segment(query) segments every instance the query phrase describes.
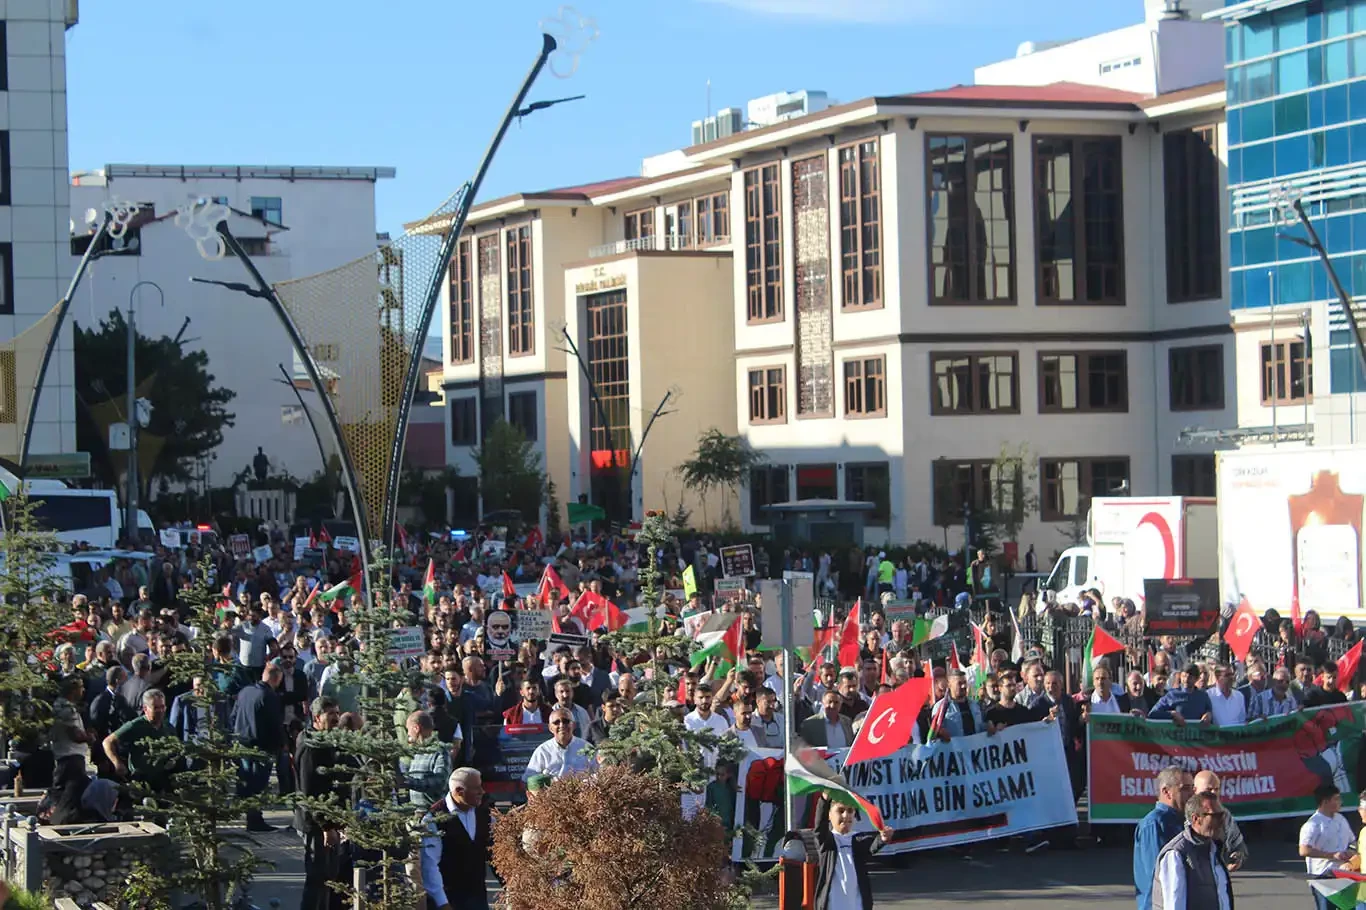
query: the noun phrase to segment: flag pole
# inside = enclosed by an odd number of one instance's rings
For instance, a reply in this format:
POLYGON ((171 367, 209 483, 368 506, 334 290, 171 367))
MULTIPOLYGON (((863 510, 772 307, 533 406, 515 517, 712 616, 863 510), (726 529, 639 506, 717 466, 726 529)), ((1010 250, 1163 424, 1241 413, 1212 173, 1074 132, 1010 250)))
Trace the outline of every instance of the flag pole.
MULTIPOLYGON (((791 682, 795 679, 793 653, 793 600, 791 583, 787 579, 778 580, 781 624, 780 641, 784 674, 782 678, 784 715, 783 736, 784 756, 793 755, 793 729, 795 721, 793 686, 791 682)), ((795 830, 794 800, 788 775, 783 773, 783 796, 784 826, 787 831, 795 830)), ((819 661, 813 656, 812 665, 806 669, 808 673, 814 672, 819 661)))

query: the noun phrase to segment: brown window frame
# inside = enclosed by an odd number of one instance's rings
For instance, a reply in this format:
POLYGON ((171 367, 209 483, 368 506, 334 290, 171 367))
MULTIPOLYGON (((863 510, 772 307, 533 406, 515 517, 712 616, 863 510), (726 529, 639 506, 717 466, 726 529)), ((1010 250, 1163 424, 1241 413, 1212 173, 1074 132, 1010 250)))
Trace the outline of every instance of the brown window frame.
POLYGON ((778 162, 771 162, 745 171, 743 175, 746 209, 745 262, 747 317, 748 326, 781 322, 785 317, 783 294, 783 271, 781 170, 778 162))
POLYGON ((729 212, 729 190, 723 190, 715 193, 701 195, 690 200, 692 205, 695 237, 694 242, 695 247, 700 248, 716 244, 728 243, 730 239, 729 212), (718 231, 718 226, 724 226, 724 232, 718 231), (717 202, 721 203, 718 209, 717 202))
MULTIPOLYGON (((929 286, 928 303, 933 306, 1014 306, 1018 304, 1017 228, 1015 214, 1016 190, 1014 179, 1014 137, 1004 134, 935 133, 927 135, 925 141, 926 220, 927 230, 926 254, 929 286), (977 172, 977 159, 971 152, 977 142, 1005 142, 1006 169, 1002 187, 990 189, 993 194, 999 192, 1004 198, 1005 220, 1009 237, 1008 292, 1004 297, 985 297, 978 281, 977 270, 971 266, 984 251, 980 249, 976 230, 968 231, 966 235, 968 246, 968 295, 962 298, 941 296, 937 293, 935 275, 934 216, 928 203, 935 189, 932 147, 935 140, 963 139, 967 150, 964 156, 966 185, 971 189, 977 172)), ((992 283, 988 277, 993 266, 987 255, 983 267, 983 281, 992 283)))
POLYGON ((653 206, 624 213, 624 240, 629 241, 641 241, 655 236, 654 223, 655 208, 653 206))
MULTIPOLYGON (((1126 350, 1096 350, 1064 351, 1038 351, 1038 408, 1040 414, 1110 413, 1127 413, 1129 409, 1129 382, 1126 350), (1119 402, 1111 406, 1096 406, 1089 398, 1090 363, 1092 358, 1111 357, 1120 357, 1122 383, 1119 402), (1046 361, 1050 358, 1075 357, 1077 361, 1073 376, 1076 384, 1074 398, 1077 403, 1075 407, 1068 408, 1059 404, 1051 405, 1047 403, 1048 382, 1050 378, 1046 361)), ((1059 369, 1057 376, 1060 381, 1062 374, 1059 369)))
POLYGON ((1218 124, 1208 124, 1164 133, 1163 142, 1167 302, 1173 304, 1220 298, 1223 292, 1221 205, 1218 124))
MULTIPOLYGON (((1222 345, 1174 346, 1168 349, 1169 411, 1180 412, 1221 410, 1225 407, 1226 397, 1224 363, 1224 349, 1222 345), (1194 373, 1198 373, 1199 355, 1208 352, 1216 353, 1219 382, 1217 400, 1208 402, 1194 399, 1178 401, 1177 367, 1179 359, 1190 358, 1195 365, 1194 373)), ((1198 377, 1192 375, 1193 390, 1199 391, 1198 377)))
POLYGON ((790 465, 775 465, 767 463, 750 469, 748 484, 750 503, 749 515, 751 524, 768 526, 774 522, 772 516, 765 514, 765 506, 790 501, 793 494, 794 480, 790 473, 790 465), (781 492, 781 499, 777 494, 781 492))
POLYGON ((535 354, 535 316, 533 291, 534 285, 532 247, 532 226, 528 223, 507 229, 505 238, 506 254, 508 357, 529 356, 535 354))
POLYGON ((449 294, 451 363, 455 365, 474 363, 473 327, 474 323, 473 294, 472 242, 469 237, 459 241, 450 268, 449 294))
POLYGON ((838 147, 836 158, 839 174, 839 237, 842 297, 840 309, 850 311, 875 310, 884 307, 883 260, 880 153, 880 138, 875 137, 838 147))
POLYGON ((889 526, 891 515, 891 478, 890 463, 886 461, 875 461, 871 462, 852 462, 844 464, 845 500, 872 503, 875 507, 869 512, 865 513, 867 524, 882 527, 889 526), (885 473, 885 500, 867 498, 868 471, 878 469, 885 473), (854 490, 856 476, 864 489, 858 491, 854 490))
POLYGON ((1113 488, 1099 493, 1093 491, 1096 479, 1094 469, 1098 463, 1123 463, 1125 481, 1132 482, 1132 464, 1129 456, 1086 456, 1041 458, 1039 471, 1040 485, 1040 517, 1042 521, 1051 522, 1067 521, 1085 515, 1090 501, 1097 496, 1113 495, 1113 488), (1048 479, 1050 467, 1076 463, 1078 467, 1077 474, 1078 499, 1076 513, 1067 513, 1054 508, 1050 488, 1062 481, 1048 479))
POLYGON ((1018 415, 1020 411, 1020 374, 1019 353, 1015 351, 932 351, 929 357, 930 391, 931 395, 930 412, 932 416, 959 416, 1018 415), (977 362, 983 358, 997 358, 1008 357, 1012 363, 1011 388, 1012 407, 980 408, 975 404, 979 399, 977 362), (945 407, 940 400, 937 364, 947 360, 960 360, 965 358, 969 359, 969 390, 968 399, 972 406, 967 410, 956 410, 945 407))
POLYGON ((749 425, 768 425, 785 424, 787 420, 787 400, 786 365, 779 364, 751 367, 747 369, 747 382, 746 387, 749 400, 749 425), (780 412, 776 415, 767 412, 774 403, 780 412), (756 375, 761 379, 757 387, 753 381, 756 375), (774 378, 776 372, 776 383, 774 378))
POLYGON ((967 504, 976 513, 993 510, 994 497, 991 488, 992 481, 991 472, 997 463, 990 459, 942 458, 932 461, 932 481, 931 486, 933 523, 938 527, 951 527, 963 524, 963 503, 960 497, 954 496, 958 501, 951 504, 947 498, 950 484, 956 488, 957 472, 965 467, 969 471, 968 485, 973 501, 967 504), (985 491, 985 500, 981 497, 985 491), (949 474, 951 468, 954 474, 949 474))
POLYGON ((1214 453, 1185 453, 1171 455, 1172 496, 1216 496, 1216 462, 1214 453), (1179 474, 1189 477, 1191 483, 1178 486, 1177 479, 1179 474), (1208 484, 1201 485, 1198 481, 1208 479, 1208 484), (1178 465, 1184 466, 1178 470, 1178 465))
POLYGON ((841 374, 844 386, 843 416, 847 419, 866 419, 883 418, 887 416, 887 374, 886 355, 879 354, 845 359, 842 363, 841 374), (869 408, 867 399, 873 391, 878 399, 877 407, 869 408), (875 373, 870 373, 869 367, 872 363, 877 365, 875 373), (856 398, 858 403, 857 410, 854 405, 856 398))
POLYGON ((1123 142, 1118 136, 1035 135, 1032 142, 1036 285, 1036 303, 1041 306, 1124 306, 1126 293, 1123 181, 1123 142), (1044 197, 1057 191, 1048 189, 1045 179, 1047 162, 1040 148, 1048 143, 1068 143, 1071 160, 1082 165, 1069 167, 1070 183, 1067 189, 1071 218, 1071 235, 1073 239, 1073 295, 1070 300, 1046 292, 1051 264, 1043 259, 1045 218, 1050 207, 1043 204, 1044 197), (1115 269, 1116 294, 1110 296, 1090 298, 1090 273, 1092 265, 1087 242, 1086 209, 1092 194, 1086 187, 1088 166, 1092 156, 1101 148, 1113 150, 1115 187, 1096 190, 1113 195, 1119 204, 1113 220, 1117 257, 1114 263, 1102 267, 1115 269))
POLYGON ((471 447, 479 445, 479 402, 477 396, 451 397, 450 402, 451 418, 450 439, 452 447, 471 447), (460 414, 467 409, 468 414, 460 414), (462 419, 456 420, 460 415, 462 419))
POLYGON ((1259 359, 1261 374, 1260 398, 1263 406, 1301 405, 1309 403, 1313 400, 1312 354, 1303 338, 1293 337, 1287 339, 1267 340, 1259 344, 1259 359), (1295 382, 1293 372, 1297 363, 1300 370, 1300 394, 1294 394, 1295 382), (1295 347, 1300 349, 1297 357, 1294 352, 1295 347), (1274 385, 1276 391, 1268 393, 1274 385))
POLYGON ((508 423, 522 431, 527 442, 538 442, 538 431, 540 407, 538 392, 534 389, 508 390, 506 406, 508 423), (531 409, 526 413, 518 413, 524 409, 529 399, 531 409))

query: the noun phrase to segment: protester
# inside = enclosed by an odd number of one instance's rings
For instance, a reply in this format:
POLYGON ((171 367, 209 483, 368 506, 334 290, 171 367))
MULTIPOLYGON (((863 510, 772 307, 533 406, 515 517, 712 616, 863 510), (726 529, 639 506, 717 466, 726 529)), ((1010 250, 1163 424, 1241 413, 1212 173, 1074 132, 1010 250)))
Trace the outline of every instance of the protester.
POLYGON ((430 807, 428 818, 428 835, 422 839, 420 869, 423 888, 427 896, 430 910, 488 910, 489 906, 485 883, 486 867, 491 855, 490 810, 485 803, 481 773, 474 768, 462 767, 453 771, 449 777, 447 795, 430 807))
POLYGON ((1233 895, 1231 878, 1220 858, 1221 844, 1220 839, 1227 814, 1214 793, 1195 793, 1186 804, 1186 823, 1181 833, 1165 845, 1157 858, 1157 868, 1152 889, 1152 910, 1202 910, 1206 908, 1233 910, 1233 895))
MULTIPOLYGON (((1341 813, 1341 791, 1333 784, 1323 784, 1313 792, 1317 810, 1300 828, 1298 839, 1298 854, 1305 859, 1306 871, 1311 878, 1330 878, 1334 868, 1349 861, 1358 852, 1354 849, 1355 837, 1347 820, 1341 813)), ((1328 910, 1329 905, 1326 899, 1315 890, 1315 902, 1319 910, 1328 910)))
POLYGON ((1195 788, 1190 773, 1176 767, 1168 767, 1159 772, 1156 778, 1157 801, 1155 807, 1137 825, 1134 836, 1133 873, 1138 910, 1152 910, 1154 903, 1152 894, 1159 855, 1165 846, 1180 834, 1183 828, 1185 807, 1195 788))
POLYGON ((818 853, 815 902, 817 908, 870 910, 873 905, 873 896, 867 863, 894 835, 892 828, 883 828, 878 834, 853 832, 856 813, 855 807, 829 800, 824 812, 818 811, 820 822, 816 830, 818 853))
POLYGON ((523 782, 537 775, 544 774, 556 779, 566 776, 591 773, 596 767, 596 761, 586 740, 575 735, 573 716, 569 709, 558 706, 551 712, 549 723, 552 738, 540 744, 532 754, 523 776, 523 782))

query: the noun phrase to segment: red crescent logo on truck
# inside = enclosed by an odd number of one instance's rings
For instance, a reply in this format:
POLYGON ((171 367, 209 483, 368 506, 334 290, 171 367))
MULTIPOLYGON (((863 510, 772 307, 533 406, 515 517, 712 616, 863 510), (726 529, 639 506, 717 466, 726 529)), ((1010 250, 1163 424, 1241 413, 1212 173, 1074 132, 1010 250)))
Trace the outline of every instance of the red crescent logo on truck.
POLYGON ((1171 529, 1165 517, 1155 511, 1145 514, 1139 521, 1136 527, 1141 527, 1146 524, 1153 526, 1160 536, 1162 541, 1164 557, 1164 566, 1163 579, 1173 579, 1176 573, 1175 558, 1176 558, 1174 537, 1171 529))

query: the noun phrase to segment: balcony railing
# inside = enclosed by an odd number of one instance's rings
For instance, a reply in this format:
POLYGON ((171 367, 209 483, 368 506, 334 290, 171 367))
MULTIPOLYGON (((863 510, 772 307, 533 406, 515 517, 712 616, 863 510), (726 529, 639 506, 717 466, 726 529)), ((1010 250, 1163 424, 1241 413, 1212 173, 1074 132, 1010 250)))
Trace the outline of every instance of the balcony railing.
POLYGON ((645 237, 617 241, 590 248, 589 258, 599 258, 638 250, 653 251, 679 251, 707 249, 728 245, 731 239, 727 236, 717 236, 700 242, 689 236, 673 234, 674 235, 653 235, 645 237))

